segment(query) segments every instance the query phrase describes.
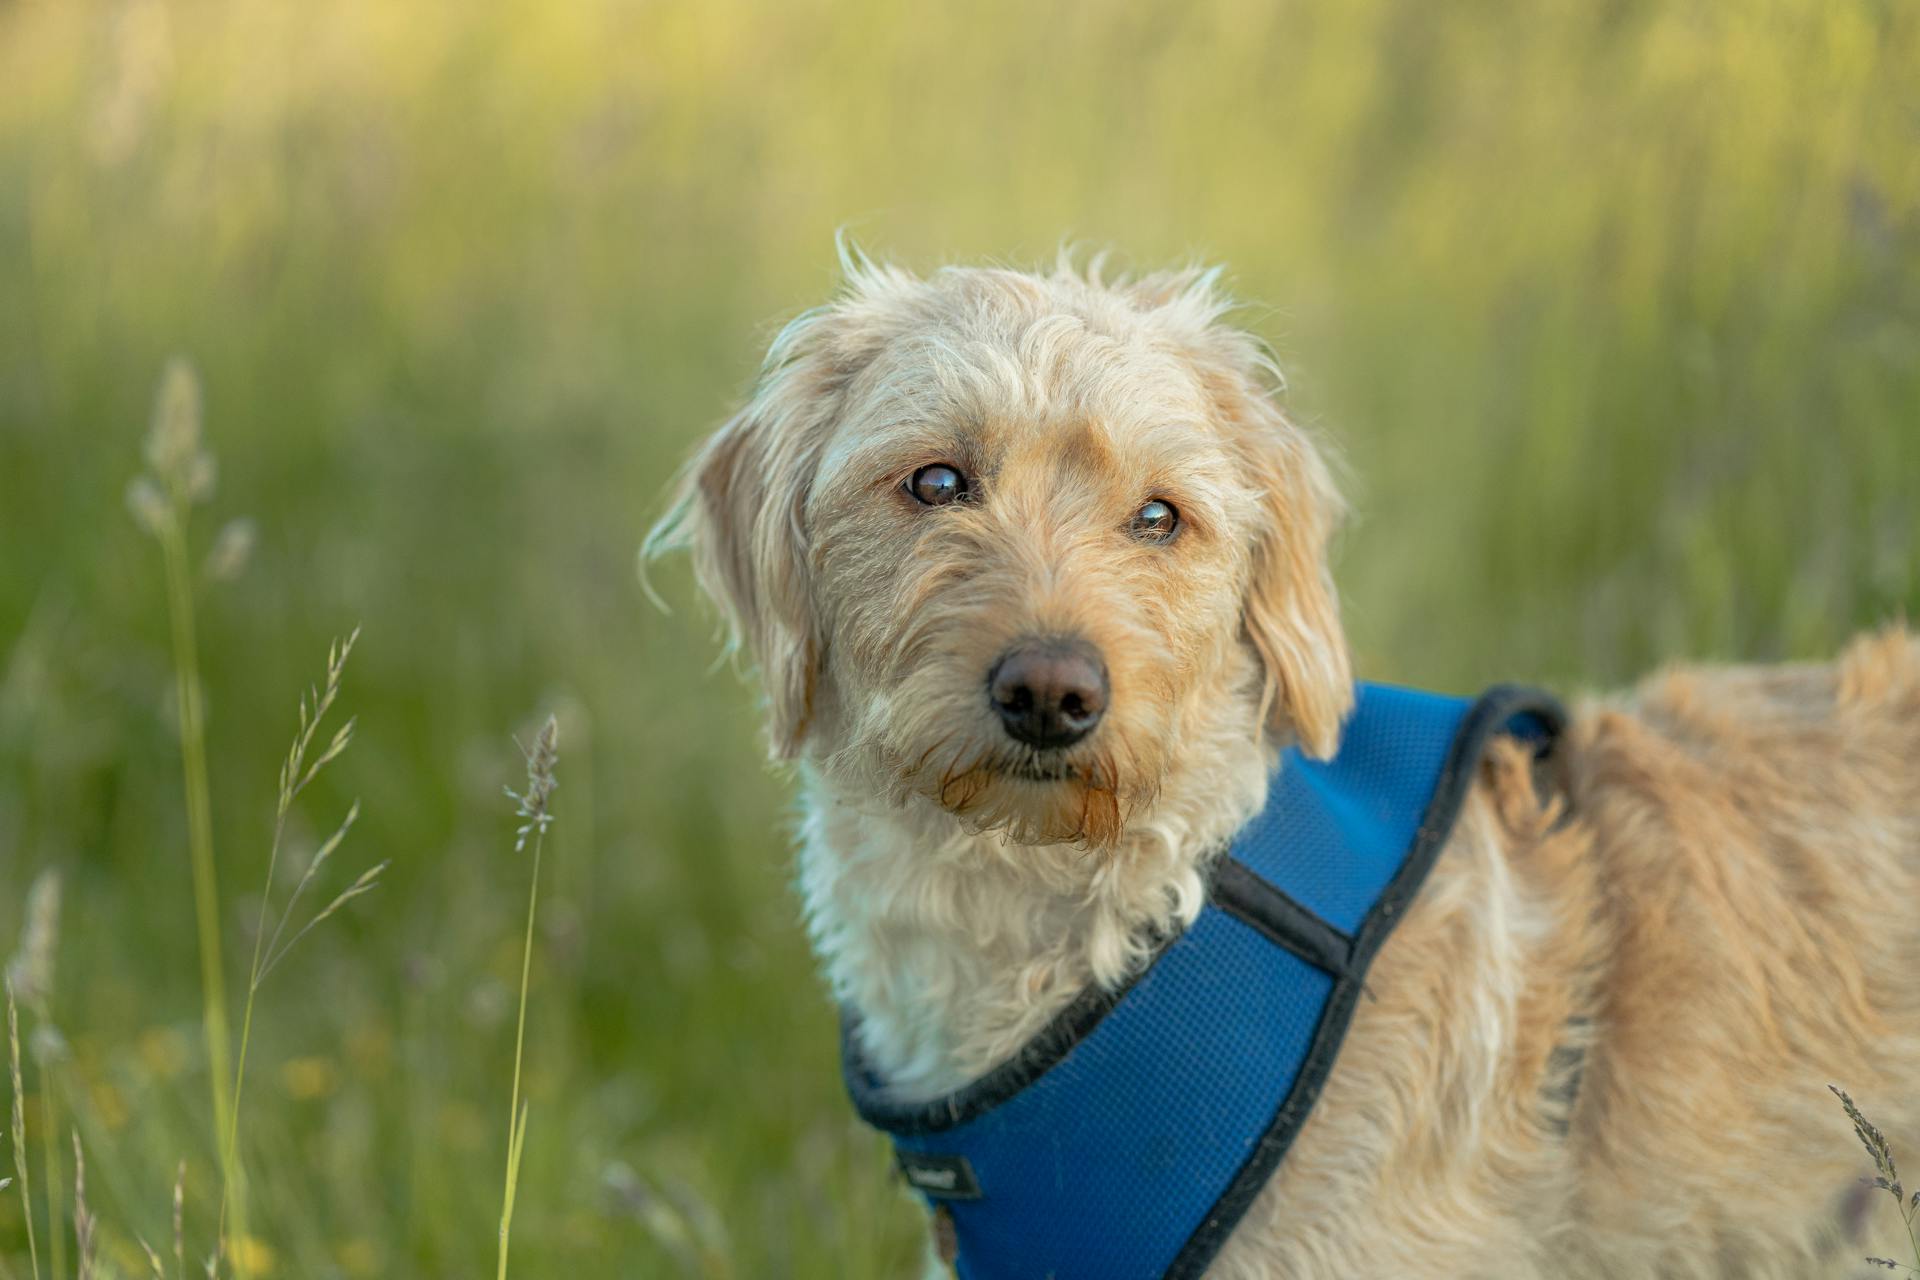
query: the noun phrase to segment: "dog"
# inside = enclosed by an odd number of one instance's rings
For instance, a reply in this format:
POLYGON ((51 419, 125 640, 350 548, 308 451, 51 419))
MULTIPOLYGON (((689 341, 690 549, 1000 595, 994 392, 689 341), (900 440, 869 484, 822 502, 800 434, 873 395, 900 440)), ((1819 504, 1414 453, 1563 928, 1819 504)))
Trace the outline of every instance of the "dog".
MULTIPOLYGON (((1275 776, 1338 756, 1357 696, 1327 551, 1345 512, 1324 444, 1283 413, 1274 361, 1233 319, 1215 271, 1188 270, 1114 281, 1065 260, 1052 272, 953 266, 926 277, 843 252, 844 289, 778 334, 749 403, 700 446, 647 552, 690 549, 698 580, 761 675, 772 755, 795 764, 804 798, 799 875, 806 922, 865 1084, 888 1107, 937 1109, 1024 1054, 1087 999, 1111 1008, 1204 913, 1225 851, 1262 811, 1275 776)), ((1832 664, 1663 671, 1625 695, 1582 700, 1546 750, 1502 729, 1472 757, 1437 857, 1379 948, 1303 1123, 1189 1271, 1216 1277, 1795 1277, 1857 1274, 1863 1252, 1902 1256, 1902 1226, 1858 1198, 1862 1156, 1827 1085, 1844 1082, 1902 1151, 1920 1146, 1920 644, 1898 625, 1859 638, 1832 664)), ((907 1169, 934 1206, 935 1272, 951 1260, 969 1169, 907 1169)), ((1155 1066, 1179 1089, 1208 1089, 1209 1067, 1171 1045, 1155 1066)), ((1038 1235, 1030 1257, 990 1273, 1043 1275, 1038 1235)))

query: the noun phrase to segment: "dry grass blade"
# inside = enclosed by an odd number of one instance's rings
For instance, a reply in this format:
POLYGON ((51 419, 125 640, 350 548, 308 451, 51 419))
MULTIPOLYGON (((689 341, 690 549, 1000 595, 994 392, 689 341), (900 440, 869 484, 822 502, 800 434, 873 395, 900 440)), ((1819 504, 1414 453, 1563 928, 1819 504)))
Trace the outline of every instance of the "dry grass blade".
POLYGON ((71 1132, 75 1161, 75 1182, 74 1227, 77 1247, 76 1280, 93 1280, 96 1274, 95 1243, 95 1221, 86 1203, 84 1154, 79 1134, 76 1130, 71 1132))
MULTIPOLYGON (((175 1262, 174 1280, 184 1280, 184 1250, 183 1225, 185 1162, 181 1161, 178 1166, 172 1197, 173 1250, 175 1262)), ((148 1263, 155 1280, 169 1280, 167 1269, 161 1256, 143 1236, 135 1236, 136 1240, 148 1263)))
POLYGON ((29 1042, 40 1072, 39 1091, 47 1211, 50 1233, 50 1269, 56 1280, 66 1274, 65 1239, 56 1226, 63 1216, 59 1193, 60 1179, 57 1132, 60 1126, 53 1065, 64 1053, 64 1043, 51 1019, 62 882, 58 871, 47 867, 36 876, 29 890, 25 920, 17 948, 5 969, 17 997, 35 1015, 39 1024, 29 1042))
POLYGON ((18 1026, 17 1006, 12 983, 8 979, 6 985, 9 1056, 12 1091, 10 1136, 33 1275, 37 1280, 40 1274, 34 1230, 29 1176, 25 1154, 24 1094, 18 1026))
POLYGON ((186 1163, 182 1159, 178 1165, 173 1194, 172 1219, 174 1254, 177 1280, 184 1280, 184 1185, 186 1173, 186 1163))
POLYGON ((604 1184, 619 1211, 640 1225, 658 1246, 672 1255, 683 1273, 722 1278, 732 1275, 728 1242, 717 1211, 689 1186, 676 1182, 662 1186, 644 1179, 629 1166, 616 1161, 603 1175, 604 1184))

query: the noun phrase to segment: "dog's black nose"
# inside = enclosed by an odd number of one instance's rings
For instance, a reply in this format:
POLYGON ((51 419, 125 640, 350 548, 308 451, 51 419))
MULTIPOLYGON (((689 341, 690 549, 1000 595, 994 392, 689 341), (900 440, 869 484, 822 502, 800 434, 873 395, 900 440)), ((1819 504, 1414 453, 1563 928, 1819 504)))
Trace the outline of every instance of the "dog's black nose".
POLYGON ((1042 749, 1067 747, 1085 737, 1101 719, 1107 704, 1109 688, 1106 670, 1097 653, 1084 643, 1069 641, 1023 642, 1002 655, 988 676, 989 697, 1008 734, 1022 743, 1042 749))

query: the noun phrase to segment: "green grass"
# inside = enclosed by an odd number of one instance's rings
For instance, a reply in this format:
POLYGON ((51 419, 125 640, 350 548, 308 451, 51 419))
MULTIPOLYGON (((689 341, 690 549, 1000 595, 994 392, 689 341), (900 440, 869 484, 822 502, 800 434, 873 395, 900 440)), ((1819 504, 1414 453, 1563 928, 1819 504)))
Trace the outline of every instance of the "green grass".
MULTIPOLYGON (((1367 675, 1463 689, 1504 677, 1603 686, 1671 656, 1763 659, 1829 653, 1850 630, 1920 605, 1920 18, 1910 5, 1813 0, 1746 6, 1350 3, 1084 6, 682 3, 225 5, 203 0, 0 4, 0 953, 10 949, 34 874, 59 867, 66 899, 50 1018, 66 1035, 59 1113, 80 1129, 102 1260, 144 1275, 133 1233, 170 1244, 174 1168, 185 1158, 188 1256, 206 1249, 221 1201, 165 576, 124 504, 165 362, 182 353, 199 369, 219 478, 187 562, 234 516, 258 522, 253 558, 236 580, 195 586, 211 826, 226 963, 252 952, 293 706, 330 638, 364 627, 343 695, 357 740, 288 814, 284 870, 301 866, 357 797, 356 865, 392 858, 382 889, 340 912, 277 969, 254 1017, 240 1147, 258 1275, 472 1277, 495 1266, 528 872, 509 800, 533 708, 555 711, 567 750, 540 886, 521 1089, 531 1112, 514 1200, 512 1267, 518 1275, 893 1276, 916 1255, 916 1221, 840 1097, 831 1011, 813 974, 787 882, 788 784, 761 766, 752 694, 723 670, 681 568, 661 574, 672 617, 644 602, 632 560, 676 463, 743 387, 774 324, 830 289, 834 229, 921 268, 952 258, 1050 259, 1062 236, 1117 248, 1142 267, 1198 256, 1223 261, 1292 378, 1291 406, 1344 446, 1361 518, 1339 549, 1350 627, 1367 675)), ((13 1187, 0 1200, 0 1275, 29 1273, 26 1229, 13 1187)), ((39 1067, 29 1045, 27 1129, 41 1143, 39 1067)))

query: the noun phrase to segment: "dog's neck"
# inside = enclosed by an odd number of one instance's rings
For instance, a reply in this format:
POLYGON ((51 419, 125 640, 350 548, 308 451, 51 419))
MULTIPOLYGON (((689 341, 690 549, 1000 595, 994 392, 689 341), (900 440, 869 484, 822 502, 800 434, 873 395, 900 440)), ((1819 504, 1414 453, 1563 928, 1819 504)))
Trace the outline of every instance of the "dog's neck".
POLYGON ((953 1090, 1010 1056, 1089 983, 1117 986, 1146 962, 1156 936, 1191 923, 1203 905, 1205 864, 1262 805, 1276 755, 1257 730, 1228 733, 1165 779, 1151 808, 1133 816, 1114 848, 1014 845, 995 833, 969 833, 957 819, 922 801, 891 805, 844 792, 819 771, 807 769, 800 877, 810 933, 837 1000, 857 1014, 861 1053, 898 1098, 915 1101, 953 1090))

